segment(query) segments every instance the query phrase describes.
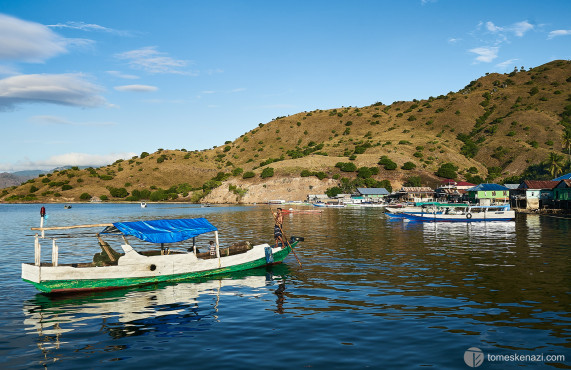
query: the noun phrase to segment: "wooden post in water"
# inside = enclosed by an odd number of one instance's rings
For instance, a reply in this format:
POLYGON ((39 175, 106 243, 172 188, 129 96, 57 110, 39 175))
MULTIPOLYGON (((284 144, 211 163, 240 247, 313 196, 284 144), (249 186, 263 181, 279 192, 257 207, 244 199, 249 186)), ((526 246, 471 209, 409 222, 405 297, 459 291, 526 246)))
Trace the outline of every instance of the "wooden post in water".
POLYGON ((219 245, 218 231, 214 231, 215 237, 216 252, 216 256, 218 259, 219 264, 219 268, 221 267, 221 263, 219 245))
POLYGON ((41 258, 41 247, 38 234, 36 234, 35 237, 35 244, 34 242, 35 250, 35 264, 36 266, 40 266, 41 258))
POLYGON ((56 239, 52 239, 52 265, 55 267, 59 266, 58 265, 58 257, 59 253, 57 244, 56 243, 56 239))

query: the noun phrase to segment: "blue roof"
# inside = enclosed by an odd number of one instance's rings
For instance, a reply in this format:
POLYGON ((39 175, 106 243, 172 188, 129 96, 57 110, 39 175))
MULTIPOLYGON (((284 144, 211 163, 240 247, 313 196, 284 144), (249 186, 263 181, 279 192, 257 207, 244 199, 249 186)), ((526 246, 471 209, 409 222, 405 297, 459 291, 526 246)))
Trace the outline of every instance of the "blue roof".
POLYGON ((480 184, 474 187, 467 189, 467 191, 503 191, 510 190, 506 187, 498 184, 491 184, 483 183, 485 184, 480 184))
POLYGON ((365 195, 389 195, 389 192, 384 188, 357 188, 357 190, 360 194, 365 195))
POLYGON ((563 175, 557 178, 553 179, 553 181, 559 181, 567 179, 571 179, 571 173, 569 173, 564 175, 563 175))
POLYGON ((148 221, 124 222, 113 223, 114 227, 108 227, 102 233, 107 234, 114 233, 118 230, 125 235, 132 235, 144 241, 158 244, 161 243, 171 243, 183 241, 199 235, 217 230, 217 228, 204 218, 197 218, 193 219, 152 220, 148 221))

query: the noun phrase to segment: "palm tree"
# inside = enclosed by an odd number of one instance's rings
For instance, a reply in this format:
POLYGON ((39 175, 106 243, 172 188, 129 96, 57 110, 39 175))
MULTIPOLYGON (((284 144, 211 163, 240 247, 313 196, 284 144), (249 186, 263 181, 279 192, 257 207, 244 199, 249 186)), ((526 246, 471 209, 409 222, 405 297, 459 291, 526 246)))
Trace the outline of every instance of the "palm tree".
POLYGON ((563 164, 562 165, 563 157, 563 156, 553 152, 550 153, 547 163, 549 173, 555 178, 558 174, 562 172, 563 164))
POLYGON ((566 129, 563 134, 562 141, 563 148, 565 151, 566 149, 570 158, 571 156, 571 129, 566 129))

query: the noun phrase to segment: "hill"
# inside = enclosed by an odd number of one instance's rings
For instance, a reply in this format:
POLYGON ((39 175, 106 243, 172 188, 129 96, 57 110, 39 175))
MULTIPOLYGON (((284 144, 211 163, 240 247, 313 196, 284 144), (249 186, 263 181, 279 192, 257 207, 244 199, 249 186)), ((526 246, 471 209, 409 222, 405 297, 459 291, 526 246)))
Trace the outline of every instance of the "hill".
POLYGON ((339 183, 341 190, 347 190, 356 185, 399 188, 406 181, 433 186, 443 179, 437 175, 471 181, 496 181, 520 175, 531 166, 541 164, 552 152, 562 157, 570 143, 564 139, 564 130, 571 130, 571 62, 558 60, 535 68, 504 74, 491 73, 469 83, 459 91, 409 102, 399 101, 386 106, 380 102, 364 107, 348 107, 299 113, 286 117, 279 117, 244 134, 232 142, 207 150, 160 150, 150 154, 145 152, 129 160, 120 160, 106 167, 82 169, 74 167, 35 178, 22 185, 0 191, 0 201, 58 201, 65 202, 87 200, 94 196, 116 200, 241 201, 262 201, 272 198, 299 199, 298 194, 321 193, 339 183))

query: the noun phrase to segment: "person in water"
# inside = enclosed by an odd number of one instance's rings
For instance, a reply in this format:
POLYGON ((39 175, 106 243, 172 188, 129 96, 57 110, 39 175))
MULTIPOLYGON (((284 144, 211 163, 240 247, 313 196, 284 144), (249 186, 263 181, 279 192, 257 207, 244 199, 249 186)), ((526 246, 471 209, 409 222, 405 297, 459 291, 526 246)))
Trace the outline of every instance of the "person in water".
POLYGON ((277 212, 274 216, 275 222, 274 231, 275 245, 276 249, 279 245, 279 242, 281 242, 283 248, 284 243, 282 231, 283 225, 283 217, 282 210, 281 208, 277 208, 277 212))

